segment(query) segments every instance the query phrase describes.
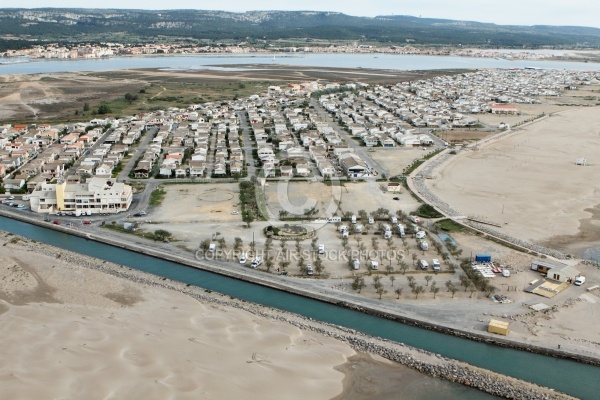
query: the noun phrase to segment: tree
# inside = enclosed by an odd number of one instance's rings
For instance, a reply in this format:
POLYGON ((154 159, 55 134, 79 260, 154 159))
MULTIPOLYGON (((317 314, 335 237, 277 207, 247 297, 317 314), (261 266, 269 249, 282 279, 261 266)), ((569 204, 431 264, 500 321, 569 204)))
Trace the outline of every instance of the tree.
POLYGON ((433 294, 434 295, 434 299, 436 298, 436 294, 439 292, 440 288, 438 287, 437 286, 435 281, 433 281, 431 287, 430 286, 430 290, 433 294))
POLYGON ((412 256, 413 262, 413 266, 417 265, 416 264, 416 261, 418 257, 417 255, 413 253, 412 256))
POLYGON ((317 252, 318 248, 318 237, 316 236, 312 238, 311 243, 311 248, 313 252, 317 252))
POLYGON ((172 235, 169 231, 161 229, 154 231, 154 235, 155 239, 161 241, 165 241, 169 239, 172 235))
POLYGON ((83 106, 83 111, 85 112, 90 111, 91 107, 90 107, 89 103, 85 102, 83 106))
POLYGON ((426 286, 429 286, 429 282, 431 281, 433 277, 430 275, 425 275, 425 277, 424 277, 426 281, 426 286))
POLYGON ((247 211, 243 213, 242 219, 244 223, 245 223, 247 228, 250 228, 251 224, 254 220, 254 216, 252 212, 249 210, 245 210, 247 211))
POLYGON ((447 287, 449 293, 451 287, 454 286, 451 280, 449 280, 445 282, 445 286, 447 287))
POLYGON ((390 262, 386 267, 386 272, 388 275, 394 272, 394 269, 392 265, 391 264, 391 259, 390 262))
POLYGON ((217 243, 220 250, 224 250, 227 247, 225 237, 224 239, 223 237, 218 239, 217 243))
POLYGON ((324 269, 324 267, 322 259, 317 255, 317 256, 314 261, 315 271, 318 274, 316 275, 321 275, 324 269))
POLYGON ((394 275, 390 275, 389 278, 389 280, 391 281, 391 285, 393 288, 394 282, 396 278, 394 275))
POLYGON ((279 218, 282 219, 288 216, 289 212, 285 210, 284 211, 283 209, 279 211, 279 218))
POLYGON ((473 293, 477 290, 475 286, 472 282, 469 282, 468 290, 470 291, 470 295, 469 298, 472 298, 473 293))
POLYGON ((461 287, 462 285, 465 289, 465 293, 466 292, 470 283, 471 283, 469 279, 465 274, 461 274, 459 278, 460 279, 461 287))
POLYGON ((458 290, 458 288, 456 286, 452 285, 449 287, 449 291, 452 293, 452 297, 453 299, 455 294, 458 290))
POLYGON ((134 101, 138 99, 138 96, 130 93, 126 93, 124 96, 125 100, 129 102, 130 104, 134 101))
POLYGON ((243 240, 239 237, 235 237, 234 239, 234 243, 233 247, 234 251, 240 251, 242 248, 243 244, 243 240))
POLYGON ((486 283, 484 290, 485 293, 488 298, 494 293, 496 292, 497 288, 494 286, 488 283, 486 283))
POLYGON ((98 107, 97 112, 97 113, 102 115, 112 113, 112 109, 106 104, 102 104, 98 107))
POLYGON ((381 299, 383 294, 387 294, 387 290, 386 289, 385 291, 383 287, 379 287, 376 289, 376 293, 379 295, 379 299, 381 299))
POLYGON ((417 299, 419 294, 423 293, 424 291, 424 290, 423 286, 415 286, 412 290, 415 295, 415 299, 417 299))
POLYGON ((379 242, 377 238, 378 237, 373 236, 371 242, 372 240, 372 249, 376 251, 378 250, 379 246, 379 242))
POLYGON ((414 276, 410 275, 408 277, 407 275, 408 286, 412 288, 413 288, 417 285, 416 284, 414 276))
POLYGON ((408 268, 408 264, 406 262, 402 261, 401 260, 400 267, 401 271, 402 270, 403 274, 403 276, 406 272, 408 268))
POLYGON ((279 262, 279 266, 280 266, 282 270, 284 270, 289 266, 290 262, 291 261, 286 260, 282 260, 279 262))
POLYGON ((361 293, 362 288, 365 286, 364 279, 364 278, 359 277, 355 277, 353 282, 352 285, 352 289, 358 291, 356 292, 361 293))
POLYGON ((306 263, 304 258, 303 257, 299 257, 298 262, 298 267, 301 273, 304 274, 306 271, 306 263))
POLYGON ((266 258, 265 263, 267 271, 268 272, 270 272, 273 266, 274 266, 274 262, 273 257, 270 257, 270 256, 266 258))
POLYGON ((404 290, 400 287, 395 289, 395 293, 397 294, 397 299, 399 299, 402 294, 402 290, 404 290))
POLYGON ((377 288, 382 287, 381 280, 381 276, 377 275, 376 274, 373 278, 373 284, 375 289, 379 289, 377 288))
POLYGON ((301 240, 300 238, 296 238, 295 240, 296 248, 297 253, 300 254, 301 252, 301 240))
POLYGON ((204 239, 200 244, 200 249, 204 252, 208 251, 210 247, 210 240, 208 239, 204 239))

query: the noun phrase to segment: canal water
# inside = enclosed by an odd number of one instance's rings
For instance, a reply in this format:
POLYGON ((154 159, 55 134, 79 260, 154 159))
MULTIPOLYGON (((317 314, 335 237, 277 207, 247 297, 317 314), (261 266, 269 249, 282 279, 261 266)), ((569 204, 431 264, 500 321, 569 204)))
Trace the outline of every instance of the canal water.
POLYGON ((185 283, 190 284, 256 303, 289 311, 314 319, 342 326, 433 352, 507 375, 552 388, 585 399, 596 399, 600 390, 600 368, 580 363, 482 343, 422 329, 288 293, 204 271, 73 236, 38 226, 0 217, 0 229, 61 248, 109 261, 185 283))

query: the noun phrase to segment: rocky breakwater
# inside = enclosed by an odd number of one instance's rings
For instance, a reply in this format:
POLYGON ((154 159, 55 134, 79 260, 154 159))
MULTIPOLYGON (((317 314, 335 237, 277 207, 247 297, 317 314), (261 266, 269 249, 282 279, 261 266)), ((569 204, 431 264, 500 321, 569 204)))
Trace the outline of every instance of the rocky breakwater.
POLYGON ((345 342, 358 352, 374 354, 429 375, 474 388, 506 399, 527 399, 536 400, 573 399, 573 397, 530 383, 479 368, 423 350, 413 348, 402 344, 371 336, 344 327, 320 322, 284 311, 251 303, 204 289, 169 280, 165 278, 142 272, 123 266, 81 255, 25 239, 21 237, 17 245, 28 247, 38 253, 50 256, 85 268, 89 268, 145 285, 156 286, 177 291, 201 301, 244 310, 255 315, 288 323, 300 329, 311 331, 345 342))

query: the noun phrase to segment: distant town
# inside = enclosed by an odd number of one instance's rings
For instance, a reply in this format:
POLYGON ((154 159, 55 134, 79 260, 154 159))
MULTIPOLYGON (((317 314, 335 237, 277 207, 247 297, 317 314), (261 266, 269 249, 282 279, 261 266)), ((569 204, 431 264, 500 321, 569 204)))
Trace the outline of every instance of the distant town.
POLYGON ((56 44, 35 45, 30 48, 18 50, 9 50, 0 53, 0 57, 9 58, 27 57, 33 59, 90 59, 121 56, 207 54, 302 53, 372 53, 410 55, 454 56, 487 58, 499 58, 511 60, 536 60, 556 58, 552 51, 544 52, 532 52, 528 51, 508 52, 472 48, 452 47, 416 47, 409 44, 405 46, 378 46, 357 44, 349 45, 338 45, 295 47, 281 47, 270 44, 260 47, 249 45, 244 42, 230 44, 200 45, 178 44, 158 44, 128 45, 120 43, 86 44, 75 44, 69 47, 56 44))

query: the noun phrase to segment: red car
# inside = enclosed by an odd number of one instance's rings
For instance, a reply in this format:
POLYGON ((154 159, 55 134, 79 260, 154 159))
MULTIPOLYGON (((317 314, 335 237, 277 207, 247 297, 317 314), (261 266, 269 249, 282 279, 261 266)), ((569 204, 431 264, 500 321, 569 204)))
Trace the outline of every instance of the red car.
POLYGON ((85 225, 90 225, 92 222, 89 220, 84 220, 83 223, 85 225))
POLYGON ((59 225, 62 223, 60 221, 56 220, 55 221, 54 219, 53 224, 59 225))

